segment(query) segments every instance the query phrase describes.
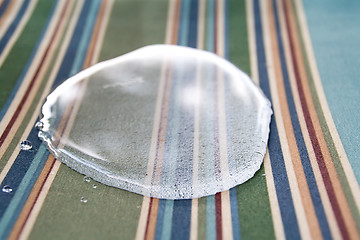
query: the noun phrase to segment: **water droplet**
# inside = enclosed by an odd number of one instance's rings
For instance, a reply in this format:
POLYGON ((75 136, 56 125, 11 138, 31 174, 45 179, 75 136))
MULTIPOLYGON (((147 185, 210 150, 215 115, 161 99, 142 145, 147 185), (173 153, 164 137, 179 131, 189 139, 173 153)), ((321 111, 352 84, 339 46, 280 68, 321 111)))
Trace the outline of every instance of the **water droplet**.
POLYGON ((8 185, 4 185, 2 189, 3 192, 8 193, 10 193, 14 190, 8 185))
POLYGON ((80 200, 81 203, 87 203, 88 201, 85 197, 81 197, 80 200))
POLYGON ((32 149, 32 145, 30 141, 26 140, 25 140, 21 142, 20 145, 21 150, 25 150, 26 151, 32 149))
POLYGON ((91 182, 91 178, 87 176, 84 176, 83 181, 88 183, 91 182))
POLYGON ((92 187, 94 189, 98 188, 97 187, 97 185, 93 184, 92 187))
POLYGON ((35 125, 35 128, 39 130, 39 131, 43 129, 44 125, 43 122, 39 122, 41 121, 37 122, 35 125))

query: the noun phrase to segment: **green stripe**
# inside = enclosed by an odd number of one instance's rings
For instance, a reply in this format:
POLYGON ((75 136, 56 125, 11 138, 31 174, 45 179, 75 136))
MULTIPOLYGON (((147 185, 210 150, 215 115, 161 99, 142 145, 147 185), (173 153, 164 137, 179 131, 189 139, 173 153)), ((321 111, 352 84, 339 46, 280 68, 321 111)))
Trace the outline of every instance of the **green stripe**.
MULTIPOLYGON (((266 180, 264 176, 264 168, 262 164, 261 169, 257 172, 253 178, 237 187, 237 193, 239 213, 239 217, 241 238, 246 239, 275 239, 268 193, 267 190, 266 180)), ((229 18, 229 60, 245 72, 249 74, 250 72, 250 67, 248 41, 245 1, 229 0, 228 16, 229 18)))
POLYGON ((0 69, 1 90, 0 93, 0 109, 2 109, 5 103, 9 97, 14 86, 19 78, 21 73, 29 58, 37 42, 41 35, 43 29, 46 23, 50 13, 53 5, 53 1, 40 0, 37 4, 31 16, 18 39, 9 53, 9 54, 0 69))
POLYGON ((199 199, 198 200, 198 239, 206 239, 206 197, 204 197, 199 199))
POLYGON ((335 145, 333 140, 325 118, 319 98, 317 94, 315 83, 312 75, 310 70, 310 66, 308 61, 308 57, 306 53, 302 34, 300 28, 299 18, 297 14, 296 7, 294 2, 292 2, 296 20, 297 28, 301 44, 302 52, 304 59, 303 59, 306 69, 309 84, 313 100, 319 121, 332 159, 344 193, 349 205, 352 214, 356 223, 358 231, 360 231, 360 215, 359 210, 357 207, 348 182, 343 168, 335 145))
MULTIPOLYGON (((83 182, 83 175, 81 175, 62 164, 51 187, 30 237, 32 239, 134 239, 140 214, 143 197, 130 192, 96 183, 97 188, 93 190, 92 183, 83 182), (82 195, 88 199, 87 203, 79 202, 82 195)), ((150 2, 146 1, 115 1, 100 55, 100 60, 109 59, 115 57, 144 45, 155 43, 163 43, 165 36, 167 9, 167 0, 158 0, 150 2)))

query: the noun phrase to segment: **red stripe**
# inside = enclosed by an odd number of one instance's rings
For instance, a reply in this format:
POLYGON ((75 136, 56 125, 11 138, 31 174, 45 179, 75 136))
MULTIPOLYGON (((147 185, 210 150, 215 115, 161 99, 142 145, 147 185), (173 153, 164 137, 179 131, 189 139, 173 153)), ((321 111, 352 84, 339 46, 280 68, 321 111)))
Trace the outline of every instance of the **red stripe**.
POLYGON ((39 73, 44 62, 47 57, 50 48, 55 38, 58 33, 57 28, 58 30, 59 26, 63 20, 64 19, 65 11, 65 7, 61 14, 59 21, 56 26, 54 32, 53 36, 52 36, 48 46, 47 47, 45 52, 37 69, 23 97, 14 114, 4 131, 0 138, 0 147, 1 147, 12 128, 26 101, 37 79, 39 73))
POLYGON ((216 217, 216 236, 217 240, 221 240, 222 238, 222 222, 221 205, 221 192, 215 194, 215 211, 216 217))
POLYGON ((289 24, 289 17, 288 10, 287 1, 284 1, 284 11, 286 19, 286 25, 288 38, 290 45, 291 52, 291 56, 293 61, 294 72, 295 76, 300 99, 306 123, 310 137, 311 141, 315 154, 326 189, 337 221, 342 235, 345 239, 349 239, 349 234, 346 228, 344 220, 336 197, 335 192, 330 179, 330 176, 327 170, 323 154, 322 154, 320 146, 319 141, 316 136, 316 132, 313 124, 311 120, 310 112, 306 103, 305 95, 303 87, 301 83, 301 79, 295 54, 295 48, 294 43, 291 37, 291 32, 289 24))

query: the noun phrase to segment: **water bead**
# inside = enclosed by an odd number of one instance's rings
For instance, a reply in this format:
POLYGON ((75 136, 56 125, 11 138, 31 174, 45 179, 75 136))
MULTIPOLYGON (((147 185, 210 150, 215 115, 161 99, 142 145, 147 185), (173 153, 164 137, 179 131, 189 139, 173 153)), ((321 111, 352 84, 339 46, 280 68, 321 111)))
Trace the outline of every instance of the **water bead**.
POLYGON ((24 141, 21 141, 20 145, 20 149, 26 151, 30 150, 32 149, 32 145, 30 141, 26 140, 22 140, 24 141))

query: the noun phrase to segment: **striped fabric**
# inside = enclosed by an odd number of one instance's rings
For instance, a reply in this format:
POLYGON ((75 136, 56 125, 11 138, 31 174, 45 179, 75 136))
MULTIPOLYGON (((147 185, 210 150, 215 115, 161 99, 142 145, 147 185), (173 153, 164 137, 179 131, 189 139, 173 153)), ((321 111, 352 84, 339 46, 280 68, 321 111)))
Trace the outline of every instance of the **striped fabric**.
POLYGON ((360 53, 359 46, 360 2, 353 0, 339 1, 282 0, 20 0, 0 0, 0 188, 0 239, 190 239, 360 239, 360 160, 360 128, 359 121, 360 83, 359 79, 360 53), (251 180, 239 186, 213 196, 189 200, 167 200, 145 197, 90 181, 84 181, 83 176, 55 160, 38 138, 34 125, 39 118, 40 110, 46 96, 67 78, 97 62, 115 57, 143 46, 155 43, 175 44, 207 50, 227 59, 249 74, 272 102, 273 112, 268 150, 261 168, 251 180), (31 141, 32 149, 24 152, 19 146, 22 140, 31 141))

